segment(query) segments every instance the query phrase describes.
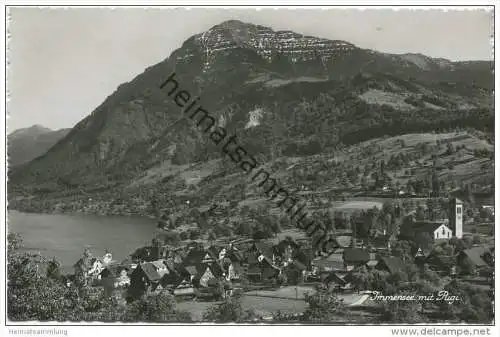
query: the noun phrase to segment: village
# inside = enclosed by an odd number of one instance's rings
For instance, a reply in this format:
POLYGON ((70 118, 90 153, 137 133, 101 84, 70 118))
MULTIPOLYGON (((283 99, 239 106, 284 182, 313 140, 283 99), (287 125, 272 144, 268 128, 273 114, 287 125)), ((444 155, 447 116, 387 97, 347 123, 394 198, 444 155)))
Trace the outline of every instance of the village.
MULTIPOLYGON (((411 269, 423 279, 434 276, 436 294, 443 292, 452 280, 458 280, 491 293, 493 286, 494 254, 493 237, 486 234, 474 234, 464 231, 464 202, 457 198, 449 198, 448 203, 448 219, 434 219, 417 214, 419 210, 412 210, 402 217, 398 231, 362 235, 362 225, 351 224, 351 229, 336 231, 335 247, 331 247, 329 255, 314 248, 310 238, 289 236, 266 239, 239 238, 204 240, 185 240, 180 244, 172 245, 153 240, 150 246, 142 247, 122 262, 114 261, 110 252, 101 258, 94 258, 88 250, 75 265, 75 276, 68 279, 68 287, 73 281, 104 288, 106 296, 112 297, 125 305, 147 294, 167 292, 175 296, 176 300, 182 303, 197 303, 219 301, 233 296, 250 295, 259 297, 266 301, 278 298, 303 301, 305 293, 313 293, 317 288, 328 289, 346 299, 346 305, 359 308, 377 307, 377 297, 372 294, 384 295, 388 292, 395 292, 381 283, 371 280, 369 274, 383 275, 388 278, 411 274, 411 269)), ((418 279, 409 276, 405 279, 408 284, 417 283, 418 279)), ((425 293, 413 293, 418 297, 425 293)), ((401 212, 397 206, 395 212, 401 212)))

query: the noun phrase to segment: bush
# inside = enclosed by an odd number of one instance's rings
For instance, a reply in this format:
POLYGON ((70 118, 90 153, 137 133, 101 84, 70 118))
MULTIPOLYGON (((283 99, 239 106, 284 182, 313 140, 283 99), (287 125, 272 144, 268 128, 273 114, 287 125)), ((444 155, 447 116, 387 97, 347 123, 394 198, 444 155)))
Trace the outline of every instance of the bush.
POLYGON ((206 321, 221 323, 234 322, 238 323, 243 322, 254 321, 261 318, 251 309, 243 309, 240 298, 238 297, 228 297, 220 304, 207 309, 203 315, 203 320, 206 321))

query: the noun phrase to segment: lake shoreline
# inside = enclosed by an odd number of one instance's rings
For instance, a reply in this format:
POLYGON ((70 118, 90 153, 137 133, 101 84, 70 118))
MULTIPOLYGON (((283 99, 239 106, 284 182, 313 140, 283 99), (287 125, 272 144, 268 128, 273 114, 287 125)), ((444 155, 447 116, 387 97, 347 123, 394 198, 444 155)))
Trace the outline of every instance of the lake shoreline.
POLYGON ((26 251, 40 254, 48 258, 55 257, 66 268, 71 267, 80 257, 84 249, 89 247, 95 257, 102 255, 108 250, 112 252, 114 259, 121 261, 126 258, 138 248, 149 243, 157 230, 156 222, 149 218, 135 216, 107 215, 76 213, 71 214, 63 213, 20 212, 11 208, 7 213, 7 232, 15 232, 21 235, 26 251))
POLYGON ((47 201, 46 200, 20 199, 9 201, 7 208, 8 211, 16 211, 24 213, 39 214, 55 214, 78 215, 118 216, 131 217, 140 217, 154 220, 156 217, 153 211, 145 208, 134 205, 114 204, 109 201, 105 201, 97 200, 84 203, 80 201, 70 201, 70 202, 58 200, 47 201))

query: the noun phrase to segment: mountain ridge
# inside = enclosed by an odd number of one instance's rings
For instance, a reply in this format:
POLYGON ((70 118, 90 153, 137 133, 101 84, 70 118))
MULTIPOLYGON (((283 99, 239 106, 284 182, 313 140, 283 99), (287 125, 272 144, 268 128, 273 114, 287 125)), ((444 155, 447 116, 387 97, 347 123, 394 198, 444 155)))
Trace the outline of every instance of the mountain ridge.
POLYGON ((123 84, 44 155, 11 174, 14 185, 51 185, 54 190, 60 187, 60 178, 77 185, 90 187, 129 179, 166 160, 181 164, 208 160, 218 155, 202 137, 182 116, 181 111, 158 86, 174 71, 180 85, 194 95, 199 94, 204 105, 231 130, 240 133, 247 146, 261 156, 269 159, 270 152, 294 154, 294 148, 318 143, 321 151, 336 146, 337 142, 355 141, 368 130, 385 129, 403 130, 404 118, 422 119, 421 123, 406 123, 407 131, 415 131, 413 124, 426 129, 442 127, 431 119, 451 120, 451 125, 464 125, 473 119, 478 128, 487 127, 490 117, 492 76, 487 70, 491 63, 473 63, 474 69, 470 70, 462 63, 457 63, 452 71, 430 63, 428 71, 398 56, 365 50, 343 41, 330 41, 318 49, 322 39, 285 31, 274 32, 271 28, 238 22, 228 21, 189 38, 165 60, 150 67, 130 81, 123 84), (256 110, 261 111, 259 122, 248 128, 249 113, 256 110), (466 108, 461 114, 453 112, 459 103, 466 108), (268 77, 263 83, 255 79, 268 77), (430 118, 431 122, 426 124, 425 118, 430 118))
POLYGON ((9 167, 25 164, 34 159, 42 155, 67 134, 71 130, 68 128, 53 130, 37 124, 29 127, 17 129, 10 133, 7 137, 8 154, 9 158, 9 167))

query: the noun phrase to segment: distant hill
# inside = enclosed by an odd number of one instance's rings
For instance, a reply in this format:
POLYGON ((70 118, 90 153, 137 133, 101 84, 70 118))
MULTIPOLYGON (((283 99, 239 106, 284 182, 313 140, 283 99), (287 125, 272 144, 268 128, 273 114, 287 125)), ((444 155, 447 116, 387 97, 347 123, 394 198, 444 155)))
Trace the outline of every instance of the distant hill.
POLYGON ((41 193, 45 195, 75 188, 88 193, 110 189, 120 190, 155 167, 191 165, 221 158, 220 150, 185 118, 182 111, 168 95, 168 88, 160 89, 160 85, 173 71, 180 88, 189 91, 192 97, 199 96, 202 106, 229 132, 237 135, 238 142, 262 162, 271 161, 281 157, 306 156, 331 152, 339 148, 384 136, 395 136, 410 133, 439 132, 468 128, 492 133, 494 124, 493 97, 493 61, 455 62, 414 54, 394 55, 360 48, 346 41, 335 41, 303 35, 289 31, 274 31, 270 28, 232 20, 224 22, 188 39, 164 61, 150 67, 129 82, 123 84, 89 115, 43 155, 11 172, 9 189, 27 194, 41 193))
POLYGON ((8 145, 9 166, 11 167, 27 163, 37 157, 42 155, 51 147, 66 135, 71 129, 66 129, 52 130, 39 125, 34 125, 30 127, 19 129, 9 134, 7 139, 8 145))

